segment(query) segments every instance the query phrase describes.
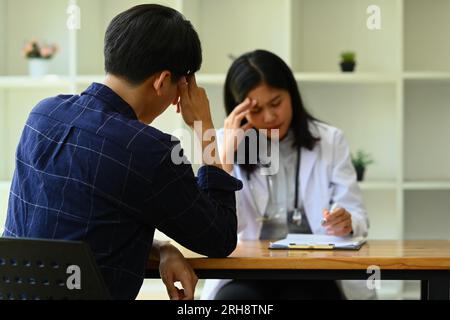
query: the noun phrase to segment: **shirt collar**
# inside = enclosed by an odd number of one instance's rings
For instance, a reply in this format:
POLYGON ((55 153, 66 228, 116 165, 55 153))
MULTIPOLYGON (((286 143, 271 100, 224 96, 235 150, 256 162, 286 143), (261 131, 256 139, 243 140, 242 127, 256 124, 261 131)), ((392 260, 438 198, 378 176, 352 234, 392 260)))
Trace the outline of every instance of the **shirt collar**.
POLYGON ((92 96, 101 100, 117 111, 121 114, 127 117, 137 120, 137 116, 131 106, 124 100, 115 92, 110 88, 105 85, 98 83, 92 83, 85 91, 80 94, 83 95, 88 95, 92 96))

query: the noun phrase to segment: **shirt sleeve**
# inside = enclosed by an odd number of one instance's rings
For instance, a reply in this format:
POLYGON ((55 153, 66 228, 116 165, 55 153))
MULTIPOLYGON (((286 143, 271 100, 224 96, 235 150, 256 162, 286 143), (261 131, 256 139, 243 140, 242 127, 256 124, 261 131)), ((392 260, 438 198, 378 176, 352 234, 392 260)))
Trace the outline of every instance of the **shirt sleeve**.
POLYGON ((362 193, 356 179, 356 173, 351 161, 350 153, 348 144, 342 132, 338 131, 336 134, 334 142, 332 178, 331 182, 334 186, 333 201, 338 203, 342 207, 346 209, 352 216, 352 220, 353 236, 367 236, 369 226, 369 222, 366 210, 363 201, 362 193))
POLYGON ((153 223, 157 229, 187 248, 201 254, 212 257, 221 257, 229 255, 235 249, 237 242, 237 224, 235 191, 242 189, 242 182, 215 166, 202 166, 199 170, 196 178, 189 163, 173 164, 169 153, 159 165, 153 178, 152 189, 152 196, 145 203, 146 211, 151 212, 153 223))

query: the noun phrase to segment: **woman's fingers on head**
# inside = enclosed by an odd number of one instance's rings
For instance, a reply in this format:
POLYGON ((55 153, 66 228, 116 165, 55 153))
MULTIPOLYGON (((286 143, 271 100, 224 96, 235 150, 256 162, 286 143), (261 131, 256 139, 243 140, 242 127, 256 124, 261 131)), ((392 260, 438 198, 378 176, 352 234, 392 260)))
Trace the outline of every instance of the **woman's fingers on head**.
POLYGON ((236 109, 226 118, 224 123, 226 127, 231 127, 237 129, 241 126, 241 123, 244 118, 248 115, 249 111, 250 110, 241 110, 240 112, 236 109))
POLYGON ((248 122, 242 126, 241 127, 241 128, 244 132, 254 127, 253 126, 250 122, 248 122))
POLYGON ((250 104, 250 99, 248 98, 246 98, 243 102, 236 106, 232 112, 231 113, 232 115, 236 115, 240 113, 241 111, 246 109, 250 104))
POLYGON ((235 108, 232 112, 231 114, 236 115, 242 112, 249 110, 257 104, 256 100, 251 100, 250 98, 246 98, 244 101, 237 106, 235 108))
POLYGON ((245 110, 241 112, 234 117, 235 121, 238 121, 240 125, 240 121, 241 121, 249 114, 249 110, 245 110))

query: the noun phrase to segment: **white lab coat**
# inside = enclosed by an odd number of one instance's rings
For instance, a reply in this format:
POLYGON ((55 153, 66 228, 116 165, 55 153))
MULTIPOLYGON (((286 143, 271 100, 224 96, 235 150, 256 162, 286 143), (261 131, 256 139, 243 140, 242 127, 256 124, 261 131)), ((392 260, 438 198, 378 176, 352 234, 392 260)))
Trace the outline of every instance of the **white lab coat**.
MULTIPOLYGON (((312 151, 302 148, 301 153, 300 184, 300 194, 311 229, 314 234, 325 234, 325 229, 321 226, 322 212, 324 208, 328 208, 331 200, 337 203, 351 213, 354 236, 367 236, 369 224, 366 211, 363 203, 361 191, 356 180, 356 174, 352 164, 348 145, 342 132, 338 129, 322 123, 315 122, 310 124, 310 129, 314 136, 321 138, 312 151)), ((261 175, 258 169, 250 175, 254 196, 260 208, 256 208, 252 197, 248 180, 245 172, 236 164, 232 174, 243 182, 243 189, 236 193, 238 221, 239 240, 255 240, 259 239, 262 224, 259 218, 268 201, 268 193, 265 176, 261 175)), ((375 292, 367 288, 365 280, 347 280, 338 281, 338 285, 344 292, 348 299, 372 299, 376 298, 375 292)), ((228 280, 206 280, 201 297, 203 299, 213 299, 217 292, 228 280)), ((217 140, 219 145, 223 143, 223 129, 217 131, 217 140)))

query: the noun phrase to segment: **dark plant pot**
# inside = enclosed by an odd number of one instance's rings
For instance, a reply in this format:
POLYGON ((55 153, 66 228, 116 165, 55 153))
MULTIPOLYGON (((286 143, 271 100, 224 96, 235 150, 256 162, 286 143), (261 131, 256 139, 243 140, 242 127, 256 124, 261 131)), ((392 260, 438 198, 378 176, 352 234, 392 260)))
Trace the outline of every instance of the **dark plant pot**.
POLYGON ((357 176, 357 181, 361 182, 362 180, 363 182, 365 172, 365 168, 361 167, 357 167, 356 169, 355 167, 357 176))
POLYGON ((341 62, 340 64, 342 72, 353 72, 355 68, 356 64, 355 62, 341 62))

